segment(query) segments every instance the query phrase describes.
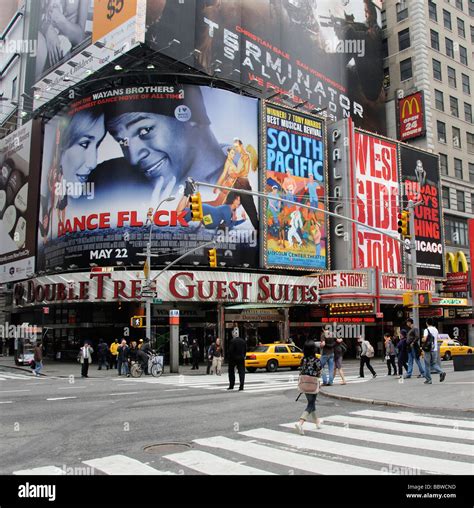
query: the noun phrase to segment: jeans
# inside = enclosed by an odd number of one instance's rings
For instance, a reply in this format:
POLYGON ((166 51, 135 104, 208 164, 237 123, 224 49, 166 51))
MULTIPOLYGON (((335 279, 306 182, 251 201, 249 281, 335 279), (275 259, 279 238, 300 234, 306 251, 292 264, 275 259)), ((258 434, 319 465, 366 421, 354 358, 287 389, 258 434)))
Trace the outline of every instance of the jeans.
POLYGON ((98 359, 99 367, 98 365, 98 370, 101 370, 103 365, 108 371, 109 369, 109 365, 107 361, 107 356, 105 355, 101 355, 98 359))
POLYGON ((229 384, 229 388, 233 389, 235 382, 235 367, 237 367, 238 372, 239 376, 240 388, 244 388, 245 374, 245 358, 240 359, 229 359, 228 370, 229 384))
POLYGON ((421 358, 416 356, 415 350, 411 349, 410 348, 408 355, 408 366, 407 373, 406 377, 411 377, 413 372, 414 362, 416 361, 419 371, 422 376, 425 376, 425 370, 422 363, 421 358))
POLYGON ((360 359, 360 377, 364 377, 364 365, 366 365, 373 376, 374 375, 376 374, 373 368, 370 363, 370 358, 369 358, 366 356, 361 356, 360 359))
POLYGON ((82 365, 81 372, 82 377, 88 377, 89 361, 86 357, 85 359, 84 357, 82 365))
POLYGON ((127 360, 121 362, 121 374, 126 375, 130 374, 129 373, 129 365, 127 360))
POLYGON ((333 384, 334 376, 334 354, 329 355, 323 354, 322 354, 320 359, 322 371, 322 376, 323 384, 327 384, 328 382, 327 376, 326 374, 325 367, 326 363, 328 364, 329 376, 329 385, 333 384))
POLYGON ((395 355, 389 355, 390 360, 386 360, 388 371, 388 375, 391 375, 391 367, 393 367, 394 375, 397 375, 397 368, 395 362, 395 355))
POLYGON ((36 361, 35 364, 35 369, 34 369, 36 377, 37 375, 38 377, 43 367, 42 361, 36 361))
POLYGON ((440 368, 439 363, 439 351, 434 351, 428 352, 424 351, 425 369, 425 377, 427 381, 432 382, 431 371, 432 370, 440 374, 444 373, 442 369, 440 368))
POLYGON ((307 399, 307 406, 305 410, 306 412, 311 413, 316 410, 316 404, 317 394, 310 394, 306 393, 305 395, 307 399))

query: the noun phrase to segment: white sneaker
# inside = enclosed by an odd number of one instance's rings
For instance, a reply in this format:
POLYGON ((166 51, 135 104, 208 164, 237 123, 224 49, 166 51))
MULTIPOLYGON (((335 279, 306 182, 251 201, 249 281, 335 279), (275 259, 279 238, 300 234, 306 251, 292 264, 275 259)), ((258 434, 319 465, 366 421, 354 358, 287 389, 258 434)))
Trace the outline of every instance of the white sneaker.
POLYGON ((319 419, 317 419, 315 424, 317 429, 321 429, 322 427, 321 420, 319 419))
POLYGON ((300 435, 304 435, 304 433, 303 426, 298 422, 296 423, 295 424, 295 428, 298 432, 300 435))

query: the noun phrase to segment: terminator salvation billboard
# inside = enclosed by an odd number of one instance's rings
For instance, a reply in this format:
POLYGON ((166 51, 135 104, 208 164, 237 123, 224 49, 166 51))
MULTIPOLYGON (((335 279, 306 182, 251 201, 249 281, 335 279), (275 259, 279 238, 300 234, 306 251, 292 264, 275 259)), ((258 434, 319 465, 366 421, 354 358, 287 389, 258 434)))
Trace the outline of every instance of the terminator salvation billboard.
POLYGON ((324 211, 326 207, 326 184, 325 127, 323 119, 269 103, 263 107, 265 166, 263 188, 270 198, 265 200, 264 226, 264 263, 266 267, 310 269, 325 269, 327 265, 327 229, 324 211), (301 208, 299 204, 310 205, 313 209, 301 208), (278 201, 272 197, 285 199, 289 202, 278 201))
POLYGON ((353 193, 352 214, 354 219, 367 225, 384 231, 394 237, 393 239, 386 235, 359 225, 353 225, 353 238, 355 259, 353 265, 355 269, 378 267, 381 271, 398 274, 402 271, 401 249, 398 240, 399 176, 397 158, 397 143, 384 138, 380 138, 360 131, 354 130, 355 172, 351 179, 355 187, 353 193))
POLYGON ((442 233, 441 204, 439 189, 440 178, 439 173, 439 163, 438 156, 409 146, 400 144, 400 160, 402 171, 402 182, 403 206, 406 207, 408 201, 421 202, 415 209, 415 230, 418 274, 423 276, 444 277, 444 245, 442 233), (418 181, 424 182, 419 185, 418 181))
MULTIPOLYGON (((250 196, 240 194, 239 189, 258 190, 258 104, 256 100, 218 89, 185 85, 155 85, 103 90, 72 103, 69 110, 51 120, 45 127, 39 223, 37 270, 89 267, 91 263, 104 266, 118 263, 137 266, 144 258, 136 255, 144 250, 150 234, 154 253, 153 264, 162 265, 189 250, 213 239, 218 241, 218 266, 258 266, 257 230, 258 226, 257 202, 250 196), (189 193, 184 183, 188 177, 207 183, 219 183, 234 190, 228 191, 201 187, 204 218, 202 222, 192 221, 189 193)), ((183 260, 183 264, 208 264, 207 250, 203 249, 183 260)))
POLYGON ((383 80, 381 11, 372 0, 257 0, 185 0, 148 0, 146 42, 153 49, 206 73, 262 89, 272 88, 293 96, 295 102, 307 101, 305 107, 309 111, 315 108, 327 108, 324 115, 335 121, 352 115, 356 125, 381 134, 385 134, 385 110, 383 80))
POLYGON ((39 168, 40 130, 40 123, 31 121, 0 141, 0 284, 29 277, 34 271, 34 259, 36 247, 35 240, 39 168))

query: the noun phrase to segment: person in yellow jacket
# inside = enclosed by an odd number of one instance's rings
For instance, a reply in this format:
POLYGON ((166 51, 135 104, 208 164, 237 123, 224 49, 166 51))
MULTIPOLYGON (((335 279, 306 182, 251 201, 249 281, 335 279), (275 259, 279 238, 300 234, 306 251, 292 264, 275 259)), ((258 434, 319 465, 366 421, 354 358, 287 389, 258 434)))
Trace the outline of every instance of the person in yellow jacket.
POLYGON ((117 350, 120 344, 119 343, 118 339, 115 339, 113 343, 111 344, 109 349, 111 354, 111 358, 110 362, 111 362, 110 368, 117 368, 118 351, 117 350))

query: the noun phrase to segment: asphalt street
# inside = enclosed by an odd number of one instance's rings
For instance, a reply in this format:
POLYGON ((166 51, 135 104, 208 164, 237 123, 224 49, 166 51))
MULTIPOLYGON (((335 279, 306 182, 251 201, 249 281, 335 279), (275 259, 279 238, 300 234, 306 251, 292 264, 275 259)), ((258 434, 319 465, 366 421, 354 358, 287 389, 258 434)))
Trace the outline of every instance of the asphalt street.
MULTIPOLYGON (((473 474, 472 457, 474 453, 474 424, 465 412, 455 410, 431 412, 361 404, 318 396, 318 410, 324 424, 320 431, 308 422, 305 436, 298 435, 293 426, 304 408, 304 396, 295 403, 297 373, 286 371, 270 374, 265 372, 247 375, 246 391, 227 391, 227 376, 194 375, 132 378, 118 378, 113 372, 103 373, 93 366, 87 379, 77 377, 78 365, 71 365, 71 376, 35 378, 27 372, 0 368, 1 449, 0 454, 0 474, 11 474, 292 474, 473 474)), ((359 382, 355 365, 345 370, 352 386, 359 382)), ((379 382, 367 378, 364 383, 379 382)))

